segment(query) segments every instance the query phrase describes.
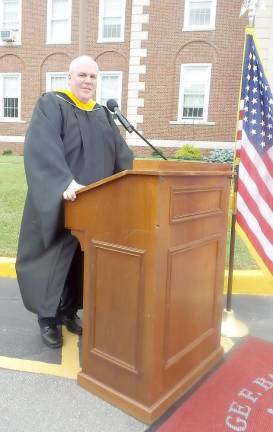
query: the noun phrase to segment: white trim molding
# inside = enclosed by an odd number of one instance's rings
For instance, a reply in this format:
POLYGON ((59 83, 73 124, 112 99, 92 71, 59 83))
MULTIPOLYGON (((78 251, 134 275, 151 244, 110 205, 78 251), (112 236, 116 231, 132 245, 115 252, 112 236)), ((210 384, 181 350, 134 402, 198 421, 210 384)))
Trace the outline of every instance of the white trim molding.
POLYGON ((8 42, 2 41, 0 38, 0 46, 9 46, 7 47, 21 45, 22 24, 22 0, 17 0, 18 4, 18 29, 12 29, 2 28, 3 24, 2 18, 3 16, 3 1, 5 0, 0 0, 0 31, 3 30, 14 30, 15 35, 15 39, 17 39, 13 42, 8 42))
POLYGON ((16 123, 21 122, 21 73, 17 73, 11 72, 13 73, 0 73, 0 122, 13 122, 11 123, 18 122, 16 123), (9 77, 13 78, 17 78, 18 88, 17 86, 18 104, 18 116, 16 117, 4 117, 4 89, 3 78, 9 78, 9 77))
POLYGON ((25 136, 0 136, 0 143, 23 143, 25 139, 25 136))
MULTIPOLYGON (((217 4, 217 0, 185 0, 184 5, 185 3, 184 12, 184 18, 183 31, 208 31, 215 30, 216 8, 217 4), (210 14, 210 19, 209 24, 190 24, 190 19, 191 7, 195 4, 199 6, 203 3, 202 2, 206 3, 210 2, 211 3, 210 14)), ((202 18, 202 14, 200 14, 200 19, 202 18)))
POLYGON ((117 95, 113 98, 117 100, 120 109, 122 109, 122 80, 123 76, 122 71, 99 71, 98 76, 97 84, 96 99, 98 103, 101 103, 101 88, 102 78, 105 76, 113 76, 117 77, 117 82, 118 86, 117 91, 117 95))
POLYGON ((97 42, 100 43, 124 42, 125 19, 126 4, 126 0, 121 0, 121 14, 120 19, 121 17, 120 24, 120 35, 117 37, 106 37, 103 35, 104 31, 104 18, 105 0, 99 0, 99 10, 98 31, 98 38, 97 42))
POLYGON ((71 44, 71 26, 72 4, 72 0, 66 0, 67 2, 67 18, 58 18, 59 21, 62 21, 67 20, 67 32, 63 34, 61 32, 57 39, 53 39, 51 35, 52 23, 53 18, 52 16, 53 12, 53 8, 52 5, 54 0, 47 0, 47 27, 46 44, 71 44))
POLYGON ((186 123, 195 124, 201 123, 203 124, 208 121, 208 111, 210 90, 211 70, 212 65, 208 63, 188 63, 186 64, 181 64, 180 80, 179 93, 179 102, 178 107, 177 122, 182 122, 186 121, 186 123), (191 68, 195 68, 196 70, 200 69, 200 70, 204 69, 204 73, 202 74, 203 78, 204 90, 204 100, 202 116, 198 117, 186 117, 188 116, 183 117, 184 105, 184 97, 186 85, 186 79, 185 81, 186 73, 187 69, 191 68))
MULTIPOLYGON (((187 144, 194 146, 195 148, 210 149, 235 149, 235 142, 227 142, 205 141, 201 141, 179 140, 170 140, 150 139, 151 144, 157 147, 175 148, 179 148, 187 144)), ((135 138, 130 141, 130 146, 136 146, 147 147, 149 146, 142 141, 135 138)))

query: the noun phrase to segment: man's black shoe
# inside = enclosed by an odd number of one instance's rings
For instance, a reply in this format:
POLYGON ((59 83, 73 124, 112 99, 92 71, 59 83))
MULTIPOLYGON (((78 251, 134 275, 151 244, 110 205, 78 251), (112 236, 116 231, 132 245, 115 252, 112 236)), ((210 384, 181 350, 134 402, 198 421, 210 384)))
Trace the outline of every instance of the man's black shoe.
POLYGON ((45 325, 47 326, 42 326, 40 327, 41 335, 42 339, 45 344, 46 345, 51 348, 59 348, 62 346, 63 342, 61 331, 56 325, 45 325))
POLYGON ((64 324, 69 332, 76 334, 80 336, 82 335, 82 326, 80 318, 75 314, 72 317, 63 315, 62 318, 62 324, 64 324))

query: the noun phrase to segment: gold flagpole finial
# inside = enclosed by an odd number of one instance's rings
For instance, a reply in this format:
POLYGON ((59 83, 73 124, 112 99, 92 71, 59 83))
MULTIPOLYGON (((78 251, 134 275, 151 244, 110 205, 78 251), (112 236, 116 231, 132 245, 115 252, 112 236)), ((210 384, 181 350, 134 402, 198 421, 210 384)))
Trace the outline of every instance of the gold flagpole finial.
POLYGON ((250 27, 254 27, 255 22, 256 12, 257 8, 260 7, 263 9, 265 9, 265 0, 244 0, 242 5, 241 7, 240 16, 244 15, 247 11, 248 12, 249 24, 250 27))

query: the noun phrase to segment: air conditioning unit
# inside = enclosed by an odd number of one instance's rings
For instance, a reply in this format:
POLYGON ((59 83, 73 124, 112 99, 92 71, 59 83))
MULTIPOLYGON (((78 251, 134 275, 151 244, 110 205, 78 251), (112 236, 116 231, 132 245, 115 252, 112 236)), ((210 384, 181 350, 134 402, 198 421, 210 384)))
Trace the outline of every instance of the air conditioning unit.
POLYGON ((4 42, 15 42, 16 38, 13 30, 1 30, 0 33, 0 40, 2 40, 4 42))

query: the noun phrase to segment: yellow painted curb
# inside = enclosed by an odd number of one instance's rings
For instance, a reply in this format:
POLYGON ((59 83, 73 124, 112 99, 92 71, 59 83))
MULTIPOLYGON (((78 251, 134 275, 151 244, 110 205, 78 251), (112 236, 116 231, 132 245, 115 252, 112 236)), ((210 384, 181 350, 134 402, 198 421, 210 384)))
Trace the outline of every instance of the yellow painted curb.
MULTIPOLYGON (((273 295, 273 277, 265 275, 262 271, 256 270, 234 270, 233 275, 232 292, 235 294, 261 295, 273 295)), ((225 273, 224 288, 225 293, 227 289, 228 272, 226 269, 225 273)))
POLYGON ((15 264, 15 258, 4 258, 0 257, 0 277, 10 277, 12 278, 16 277, 15 264))
MULTIPOLYGON (((234 270, 233 275, 233 293, 236 294, 263 295, 273 295, 273 276, 266 274, 259 270, 234 270)), ((15 258, 0 258, 0 277, 9 277, 14 278, 16 277, 15 264, 15 258)), ((226 269, 225 273, 224 288, 224 292, 226 292, 227 288, 228 271, 226 269)))
POLYGON ((75 380, 80 370, 79 356, 78 343, 78 336, 69 333, 63 326, 62 330, 64 339, 64 344, 62 348, 62 364, 54 364, 37 361, 23 359, 17 358, 12 358, 0 356, 0 367, 5 369, 16 370, 22 372, 30 372, 34 373, 45 374, 67 378, 73 379, 75 380))

